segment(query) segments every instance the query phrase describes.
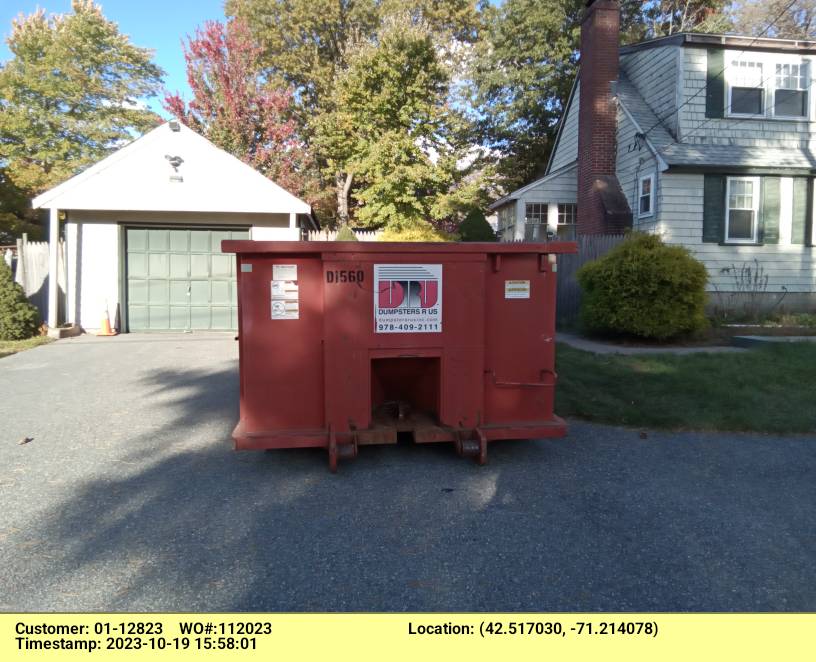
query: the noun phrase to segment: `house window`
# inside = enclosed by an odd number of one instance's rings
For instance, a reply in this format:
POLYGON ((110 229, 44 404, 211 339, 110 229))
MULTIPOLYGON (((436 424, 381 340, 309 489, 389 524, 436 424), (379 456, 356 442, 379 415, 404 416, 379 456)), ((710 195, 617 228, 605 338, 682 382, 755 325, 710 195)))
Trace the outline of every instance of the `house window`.
POLYGON ((764 111, 764 83, 762 73, 762 64, 758 62, 742 60, 736 60, 731 63, 729 74, 729 98, 728 109, 730 114, 745 115, 762 115, 764 111))
POLYGON ((525 212, 525 240, 532 241, 546 241, 547 237, 547 220, 549 203, 544 202, 542 203, 536 202, 534 203, 526 203, 525 212))
POLYGON ((726 200, 727 198, 725 238, 727 242, 742 243, 755 243, 757 236, 757 223, 759 199, 759 177, 729 177, 727 181, 726 200))
POLYGON ((498 211, 498 227, 500 235, 505 241, 511 241, 514 239, 516 216, 515 203, 511 203, 501 207, 498 211))
POLYGON ((652 173, 647 175, 640 177, 638 191, 638 216, 641 217, 653 216, 654 200, 654 174, 652 173))
POLYGON ((557 236, 559 240, 572 241, 576 239, 576 235, 577 205, 573 203, 558 204, 557 236))
POLYGON ((775 73, 775 84, 773 110, 774 116, 791 117, 807 117, 808 101, 807 89, 808 85, 807 63, 777 63, 775 73))
POLYGON ((527 224, 546 224, 548 211, 548 203, 526 203, 525 214, 527 224))

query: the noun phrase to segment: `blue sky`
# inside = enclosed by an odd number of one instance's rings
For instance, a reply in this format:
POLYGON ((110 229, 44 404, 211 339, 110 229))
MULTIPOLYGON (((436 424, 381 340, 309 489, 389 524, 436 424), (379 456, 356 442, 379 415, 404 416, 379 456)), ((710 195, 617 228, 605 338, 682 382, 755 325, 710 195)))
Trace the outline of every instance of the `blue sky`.
MULTIPOLYGON (((165 84, 170 91, 180 91, 189 99, 189 89, 186 82, 183 54, 180 41, 206 20, 223 18, 223 0, 101 0, 96 3, 101 4, 104 15, 119 25, 120 31, 128 35, 136 46, 154 49, 154 61, 166 71, 165 84)), ((0 47, 0 61, 4 61, 11 57, 5 42, 10 33, 12 19, 21 13, 28 15, 40 7, 51 13, 65 13, 70 11, 71 0, 0 0, 0 30, 2 34, 2 43, 0 47)), ((160 98, 150 100, 151 107, 155 110, 161 112, 160 98)))

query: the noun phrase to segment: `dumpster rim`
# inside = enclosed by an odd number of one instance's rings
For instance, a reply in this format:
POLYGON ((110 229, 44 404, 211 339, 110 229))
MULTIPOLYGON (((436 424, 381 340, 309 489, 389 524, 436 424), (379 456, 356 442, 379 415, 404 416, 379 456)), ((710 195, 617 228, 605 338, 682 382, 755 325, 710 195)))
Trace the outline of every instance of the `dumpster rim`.
POLYGON ((577 242, 528 242, 504 243, 482 242, 390 242, 278 241, 227 240, 222 240, 222 252, 240 254, 317 254, 340 253, 375 254, 402 253, 417 253, 437 255, 444 254, 478 253, 483 254, 569 254, 578 252, 577 242))

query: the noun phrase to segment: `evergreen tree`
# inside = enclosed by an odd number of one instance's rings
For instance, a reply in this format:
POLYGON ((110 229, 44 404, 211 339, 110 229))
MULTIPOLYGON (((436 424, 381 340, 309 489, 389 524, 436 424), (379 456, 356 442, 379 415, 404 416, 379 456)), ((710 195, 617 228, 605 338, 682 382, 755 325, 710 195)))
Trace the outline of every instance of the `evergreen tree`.
POLYGON ((21 286, 14 282, 11 270, 4 260, 0 258, 0 340, 22 340, 33 336, 37 333, 40 323, 40 317, 38 309, 28 302, 21 286))

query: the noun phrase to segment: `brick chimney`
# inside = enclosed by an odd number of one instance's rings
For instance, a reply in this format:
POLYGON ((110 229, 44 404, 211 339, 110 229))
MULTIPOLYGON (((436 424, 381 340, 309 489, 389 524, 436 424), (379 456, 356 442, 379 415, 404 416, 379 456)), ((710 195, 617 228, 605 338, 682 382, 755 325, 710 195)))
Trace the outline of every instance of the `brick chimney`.
POLYGON ((616 176, 616 154, 617 104, 613 98, 610 82, 618 80, 619 64, 619 51, 620 9, 617 0, 588 0, 581 25, 580 86, 580 99, 579 104, 577 224, 579 234, 595 234, 620 232, 632 224, 632 214, 616 176))

